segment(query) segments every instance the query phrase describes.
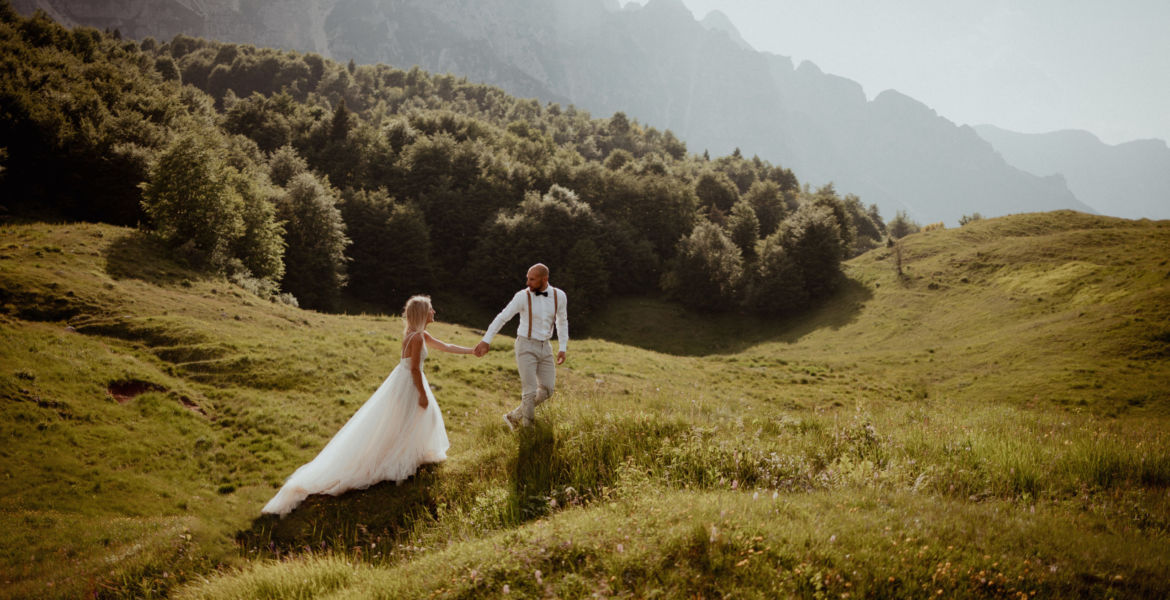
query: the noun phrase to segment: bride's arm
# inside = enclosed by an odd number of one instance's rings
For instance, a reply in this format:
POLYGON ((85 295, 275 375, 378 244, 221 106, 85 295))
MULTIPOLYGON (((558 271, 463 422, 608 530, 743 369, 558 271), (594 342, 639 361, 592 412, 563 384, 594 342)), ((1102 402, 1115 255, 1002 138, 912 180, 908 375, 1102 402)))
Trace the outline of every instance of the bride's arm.
POLYGON ((474 354, 473 348, 444 343, 428 333, 424 332, 424 336, 428 347, 445 352, 457 354, 474 354))
POLYGON ((421 369, 421 346, 423 342, 417 339, 411 339, 408 344, 407 354, 411 361, 411 367, 410 368, 412 380, 419 394, 418 402, 419 406, 425 409, 429 402, 426 394, 426 390, 421 369))

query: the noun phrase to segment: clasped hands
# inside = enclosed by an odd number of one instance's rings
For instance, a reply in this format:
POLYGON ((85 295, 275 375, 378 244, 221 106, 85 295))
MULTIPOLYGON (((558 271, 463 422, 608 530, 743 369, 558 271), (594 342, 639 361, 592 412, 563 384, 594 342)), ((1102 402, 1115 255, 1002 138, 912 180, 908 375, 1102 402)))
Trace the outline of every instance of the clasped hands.
MULTIPOLYGON (((483 357, 489 351, 489 343, 482 341, 473 349, 473 354, 477 357, 483 357)), ((560 351, 557 356, 556 364, 560 365, 564 363, 566 359, 566 354, 564 351, 560 351)))

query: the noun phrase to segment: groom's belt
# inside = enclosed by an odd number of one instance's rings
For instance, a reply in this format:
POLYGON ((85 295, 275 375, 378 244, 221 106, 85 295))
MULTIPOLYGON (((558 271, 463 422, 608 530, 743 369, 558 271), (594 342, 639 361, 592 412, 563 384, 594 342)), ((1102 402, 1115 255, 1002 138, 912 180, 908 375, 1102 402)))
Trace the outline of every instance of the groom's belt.
POLYGON ((524 336, 517 336, 517 340, 526 340, 541 343, 549 343, 552 339, 541 339, 524 336))

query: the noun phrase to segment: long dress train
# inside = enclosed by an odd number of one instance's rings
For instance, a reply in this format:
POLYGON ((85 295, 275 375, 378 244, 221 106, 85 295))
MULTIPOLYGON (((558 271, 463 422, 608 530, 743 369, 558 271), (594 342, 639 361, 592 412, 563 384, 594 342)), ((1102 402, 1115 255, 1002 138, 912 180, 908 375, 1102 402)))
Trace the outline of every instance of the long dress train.
MULTIPOLYGON (((311 494, 337 495, 349 490, 366 488, 378 482, 389 480, 400 482, 414 474, 420 465, 444 461, 449 444, 441 411, 423 374, 423 383, 429 403, 425 410, 417 405, 418 393, 411 375, 410 358, 403 358, 374 393, 335 435, 313 460, 297 469, 287 480, 279 491, 262 509, 262 513, 286 515, 311 494)), ((420 367, 427 355, 426 343, 422 343, 420 367)))

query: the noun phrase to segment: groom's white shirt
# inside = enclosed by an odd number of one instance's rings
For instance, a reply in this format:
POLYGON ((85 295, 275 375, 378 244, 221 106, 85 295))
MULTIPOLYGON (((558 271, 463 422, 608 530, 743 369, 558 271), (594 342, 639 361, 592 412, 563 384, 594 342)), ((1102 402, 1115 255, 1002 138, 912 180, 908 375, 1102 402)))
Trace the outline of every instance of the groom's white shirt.
MULTIPOLYGON (((566 352, 569 339, 567 312, 567 297, 563 290, 547 285, 544 291, 549 292, 548 296, 532 295, 532 317, 531 338, 542 341, 551 339, 554 320, 556 325, 556 335, 559 346, 559 351, 566 352), (552 296, 555 292, 557 296, 556 301, 552 296)), ((521 315, 516 337, 529 337, 528 300, 529 290, 525 288, 517 292, 505 308, 496 316, 483 337, 483 341, 489 344, 505 323, 517 314, 521 315)))

